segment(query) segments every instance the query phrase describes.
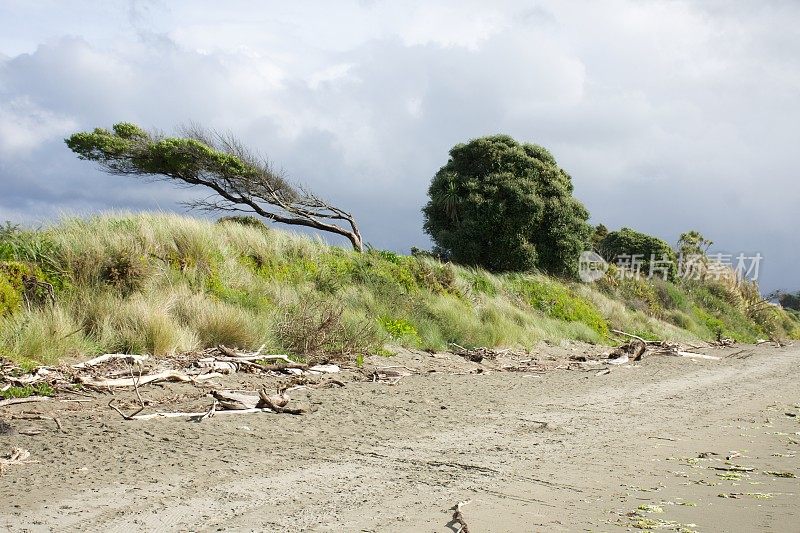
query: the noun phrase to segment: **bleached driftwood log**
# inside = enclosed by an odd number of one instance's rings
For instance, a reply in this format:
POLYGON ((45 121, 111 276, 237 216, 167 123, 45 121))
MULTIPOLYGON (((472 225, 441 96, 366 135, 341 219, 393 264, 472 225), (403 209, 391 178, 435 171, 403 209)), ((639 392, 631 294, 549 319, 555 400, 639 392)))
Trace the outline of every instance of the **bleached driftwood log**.
POLYGON ((152 383, 164 381, 179 382, 198 382, 220 377, 224 375, 216 372, 211 372, 203 374, 191 375, 185 372, 176 370, 166 370, 153 374, 144 375, 140 377, 105 379, 99 379, 92 376, 77 376, 77 380, 82 384, 93 387, 102 388, 134 387, 152 383))
POLYGON ((30 397, 18 398, 12 398, 0 400, 0 407, 18 404, 36 402, 46 401, 50 400, 50 397, 44 396, 28 396, 30 397))
POLYGON ((150 358, 146 355, 122 354, 105 354, 83 362, 72 365, 72 368, 81 369, 92 367, 110 360, 124 360, 136 364, 140 364, 150 358))

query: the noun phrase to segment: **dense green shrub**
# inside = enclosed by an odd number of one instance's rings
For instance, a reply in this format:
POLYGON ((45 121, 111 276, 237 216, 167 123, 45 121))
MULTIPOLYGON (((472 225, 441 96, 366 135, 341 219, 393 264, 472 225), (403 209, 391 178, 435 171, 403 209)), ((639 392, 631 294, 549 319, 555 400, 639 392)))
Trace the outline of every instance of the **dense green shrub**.
POLYGON ((519 143, 505 134, 475 139, 451 148, 449 161, 435 174, 429 189, 429 201, 423 210, 425 221, 424 228, 436 244, 438 253, 460 264, 480 266, 495 271, 526 271, 538 269, 557 275, 572 275, 576 273, 578 257, 588 244, 590 228, 587 223, 588 213, 583 205, 572 196, 573 188, 570 176, 558 166, 552 155, 542 146, 519 143))
POLYGON ((405 319, 395 319, 388 317, 381 317, 377 320, 380 324, 393 339, 410 341, 413 343, 419 343, 420 339, 417 329, 405 319))
POLYGON ((7 278, 0 272, 0 316, 12 314, 21 308, 23 299, 21 290, 13 285, 8 278, 7 278))
MULTIPOLYGON (((675 251, 662 239, 627 228, 622 228, 621 230, 610 232, 602 241, 600 245, 600 252, 607 261, 614 262, 621 256, 638 256, 636 261, 641 261, 641 275, 645 277, 650 275, 651 260, 660 261, 665 260, 671 262, 666 267, 668 280, 674 281, 677 273, 677 257, 675 251)), ((654 276, 659 275, 663 277, 662 273, 656 270, 659 265, 653 264, 654 276)))
POLYGON ((793 294, 789 293, 780 294, 779 298, 779 302, 784 308, 789 309, 796 311, 800 311, 800 291, 793 294))
MULTIPOLYGON (((26 276, 36 279, 42 279, 43 275, 37 267, 24 263, 16 261, 0 261, 0 316, 12 314, 21 309, 25 296, 25 287, 24 280, 26 276)), ((35 294, 29 296, 36 298, 35 294)))

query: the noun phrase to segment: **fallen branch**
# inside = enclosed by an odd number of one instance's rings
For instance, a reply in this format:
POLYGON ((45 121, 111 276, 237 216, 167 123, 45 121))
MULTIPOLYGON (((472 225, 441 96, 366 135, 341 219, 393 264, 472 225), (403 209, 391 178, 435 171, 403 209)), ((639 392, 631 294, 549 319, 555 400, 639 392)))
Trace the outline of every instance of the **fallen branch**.
POLYGON ((8 406, 18 404, 36 402, 47 401, 51 399, 50 397, 46 396, 28 396, 30 397, 18 398, 12 398, 0 400, 0 407, 8 406))
POLYGON ((57 418, 39 414, 22 414, 18 415, 11 415, 10 419, 36 420, 50 420, 54 422, 58 431, 63 433, 63 428, 59 419, 57 418))
POLYGON ((751 472, 755 470, 754 468, 735 465, 727 465, 725 466, 718 466, 710 467, 715 470, 733 472, 751 472))
MULTIPOLYGON (((205 411, 206 412, 160 412, 141 415, 133 415, 128 417, 121 415, 127 420, 147 420, 159 418, 179 418, 183 417, 192 418, 199 418, 204 416, 209 412, 205 411)), ((253 409, 235 410, 215 410, 213 416, 231 414, 246 414, 264 412, 274 412, 267 408, 251 408, 253 409)), ((118 409, 118 413, 122 414, 118 409)))
POLYGON ((616 334, 624 336, 638 340, 647 344, 657 344, 663 341, 649 341, 643 338, 636 335, 630 334, 620 330, 612 329, 611 331, 616 334))
POLYGON ((212 404, 208 411, 203 415, 197 418, 196 421, 199 423, 206 419, 211 418, 215 415, 216 408, 217 406, 217 401, 215 397, 212 401, 212 404))
POLYGON ((158 373, 142 376, 141 379, 130 378, 100 379, 90 376, 77 376, 77 379, 81 384, 93 387, 102 388, 137 387, 139 386, 162 381, 179 382, 199 382, 223 376, 222 374, 215 372, 206 373, 192 376, 182 371, 172 370, 166 370, 158 373))
MULTIPOLYGON (((262 371, 277 371, 288 368, 307 369, 307 364, 297 363, 284 356, 273 356, 268 359, 276 359, 286 361, 284 364, 262 365, 254 362, 254 360, 249 357, 218 357, 214 360, 223 363, 230 363, 236 365, 240 365, 255 368, 262 371)), ((262 356, 255 358, 261 360, 266 359, 262 356)))
POLYGON ((283 413, 295 415, 301 415, 305 413, 305 410, 301 408, 293 408, 285 407, 289 400, 289 398, 283 394, 279 394, 275 396, 270 397, 264 388, 259 393, 260 401, 258 405, 260 407, 266 407, 278 413, 283 413))
POLYGON ((211 391, 212 396, 219 404, 223 410, 243 410, 255 408, 258 404, 260 400, 258 393, 252 392, 252 393, 227 390, 211 391))
POLYGON ((471 500, 459 501, 452 509, 454 510, 452 517, 452 520, 449 525, 459 524, 459 527, 456 531, 456 533, 469 533, 469 529, 461 511, 461 508, 471 502, 471 500))
POLYGON ((123 360, 135 364, 140 364, 149 358, 147 355, 121 354, 106 354, 99 356, 81 363, 72 365, 72 368, 81 369, 92 367, 110 360, 123 360))
POLYGON ((711 360, 720 360, 721 358, 717 356, 713 356, 699 353, 695 352, 681 351, 679 350, 675 352, 678 356, 682 357, 702 359, 711 360))
POLYGON ((135 419, 137 414, 144 410, 144 406, 142 406, 136 411, 130 415, 125 414, 118 408, 114 405, 115 399, 111 399, 108 403, 108 407, 109 407, 116 411, 121 416, 126 420, 131 420, 135 419))

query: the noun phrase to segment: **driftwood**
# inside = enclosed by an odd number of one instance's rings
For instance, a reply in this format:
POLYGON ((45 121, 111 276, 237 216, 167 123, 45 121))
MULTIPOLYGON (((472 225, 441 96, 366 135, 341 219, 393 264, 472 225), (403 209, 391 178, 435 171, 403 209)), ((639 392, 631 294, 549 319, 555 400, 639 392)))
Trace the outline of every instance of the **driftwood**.
POLYGON ((719 360, 720 357, 689 351, 683 350, 681 345, 664 341, 648 341, 640 337, 617 330, 611 330, 614 332, 632 339, 631 341, 622 345, 608 353, 608 359, 605 363, 614 364, 622 364, 632 361, 637 361, 646 355, 663 355, 710 360, 719 360))
POLYGON ((31 454, 29 451, 21 448, 16 447, 11 450, 12 451, 4 457, 0 457, 0 473, 2 473, 6 467, 13 465, 36 463, 39 461, 29 460, 31 454))
POLYGON ((18 398, 12 398, 0 400, 0 407, 18 404, 36 402, 46 401, 50 400, 50 397, 44 396, 28 396, 30 397, 18 398))
POLYGON ((735 465, 727 465, 725 466, 718 466, 710 467, 715 470, 731 472, 751 472, 755 470, 754 468, 735 465))
POLYGON ((148 359, 148 355, 120 354, 105 354, 83 362, 72 365, 72 368, 77 369, 83 369, 96 366, 110 360, 122 360, 134 364, 140 364, 148 359))
POLYGON ((608 355, 609 360, 617 360, 617 362, 609 361, 615 364, 622 364, 628 360, 637 361, 641 359, 647 350, 647 345, 646 341, 637 338, 615 349, 608 355))
POLYGON ((639 336, 627 333, 623 331, 615 329, 610 330, 614 333, 640 341, 646 344, 658 344, 664 341, 649 341, 639 336))
POLYGON ((253 409, 258 405, 260 398, 257 392, 244 392, 227 390, 211 391, 212 396, 218 403, 223 410, 242 410, 253 409))
POLYGON ((35 420, 49 420, 54 422, 58 431, 60 432, 64 432, 61 422, 58 418, 39 414, 22 414, 18 415, 11 415, 10 419, 35 420))
POLYGON ((455 526, 455 523, 459 525, 458 530, 457 528, 456 533, 469 533, 469 529, 461 511, 461 508, 471 502, 471 500, 459 501, 455 506, 451 508, 454 512, 453 511, 452 519, 448 526, 455 526))
POLYGON ((262 389, 259 393, 260 402, 259 402, 258 406, 268 408, 278 413, 283 413, 295 415, 300 415, 305 413, 305 410, 301 408, 293 408, 285 407, 290 399, 283 393, 278 393, 277 395, 271 396, 267 394, 265 389, 262 389))
POLYGON ((210 392, 213 398, 211 407, 207 411, 201 412, 163 412, 144 414, 139 414, 144 408, 144 403, 141 404, 141 408, 132 414, 126 415, 115 404, 115 398, 108 402, 108 406, 118 413, 125 420, 146 420, 160 418, 170 418, 187 417, 199 422, 220 414, 270 412, 297 415, 304 414, 306 409, 286 407, 290 400, 285 389, 270 397, 265 388, 258 392, 252 391, 220 390, 210 392))
MULTIPOLYGON (((104 354, 80 363, 56 368, 52 367, 40 367, 29 373, 19 376, 12 376, 10 370, 16 370, 17 366, 4 364, 0 370, 0 377, 9 384, 24 386, 46 381, 58 389, 61 384, 63 392, 77 393, 68 386, 75 383, 95 389, 108 390, 113 388, 134 387, 165 381, 189 382, 196 383, 245 369, 252 371, 300 374, 305 372, 318 373, 339 372, 339 367, 335 365, 318 365, 310 368, 304 364, 295 362, 285 354, 262 354, 263 346, 253 353, 242 353, 227 347, 220 345, 213 349, 202 352, 203 356, 187 365, 186 359, 177 357, 163 359, 162 367, 142 375, 143 363, 150 358, 146 355, 124 354, 104 354), (120 361, 128 363, 129 378, 120 376, 127 371, 116 367, 110 370, 99 370, 100 365, 113 361, 120 361), (274 364, 260 364, 265 360, 278 361, 274 364), (168 367, 180 363, 182 368, 177 369, 168 367), (139 377, 134 375, 133 368, 138 369, 139 377)), ((0 401, 0 406, 23 402, 10 402, 0 401)))
POLYGON ((200 412, 161 412, 145 414, 139 414, 131 416, 122 416, 127 420, 147 420, 163 418, 195 418, 199 421, 214 416, 232 414, 245 414, 265 412, 274 412, 267 408, 252 408, 254 409, 234 410, 215 410, 211 416, 208 411, 200 412))
POLYGON ((390 385, 395 385, 403 378, 414 374, 413 370, 403 366, 389 366, 385 367, 378 367, 373 370, 371 374, 371 380, 375 383, 379 382, 386 383, 390 385))
POLYGON ((711 360, 720 360, 721 358, 717 356, 708 355, 695 352, 683 351, 678 350, 674 353, 678 356, 682 357, 702 359, 711 360))
POLYGON ((216 372, 211 372, 204 374, 190 375, 182 371, 172 370, 165 370, 155 374, 144 375, 139 378, 134 377, 130 378, 100 379, 90 376, 77 376, 78 382, 91 387, 100 388, 108 388, 131 387, 139 386, 147 384, 165 381, 176 382, 199 382, 223 376, 216 372))

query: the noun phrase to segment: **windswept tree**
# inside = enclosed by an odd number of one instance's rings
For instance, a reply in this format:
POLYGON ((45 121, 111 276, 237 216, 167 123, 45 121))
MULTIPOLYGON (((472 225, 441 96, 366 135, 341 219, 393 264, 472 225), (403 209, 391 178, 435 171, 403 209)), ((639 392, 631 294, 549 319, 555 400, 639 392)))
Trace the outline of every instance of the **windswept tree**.
POLYGON ((449 160, 433 177, 429 190, 430 200, 423 209, 425 229, 436 245, 437 252, 459 263, 481 266, 496 271, 521 271, 538 269, 557 275, 572 275, 577 273, 579 255, 587 248, 590 234, 587 209, 572 195, 573 189, 570 176, 558 166, 553 156, 539 145, 520 143, 505 134, 475 139, 451 148, 449 160))
POLYGON ((231 135, 219 134, 194 126, 182 128, 180 137, 170 137, 148 132, 131 123, 119 123, 113 126, 113 132, 99 127, 93 131, 75 133, 65 140, 67 146, 81 158, 99 163, 103 169, 112 174, 146 177, 205 187, 212 190, 213 194, 207 198, 186 203, 190 207, 206 210, 254 213, 266 219, 279 223, 307 227, 340 235, 348 239, 356 251, 363 251, 363 241, 354 218, 350 213, 332 205, 304 187, 292 184, 266 160, 257 156, 231 135))
POLYGON ((691 230, 680 235, 677 245, 677 252, 683 257, 694 257, 692 256, 706 258, 708 250, 713 244, 713 241, 706 239, 701 233, 696 230, 691 230))

